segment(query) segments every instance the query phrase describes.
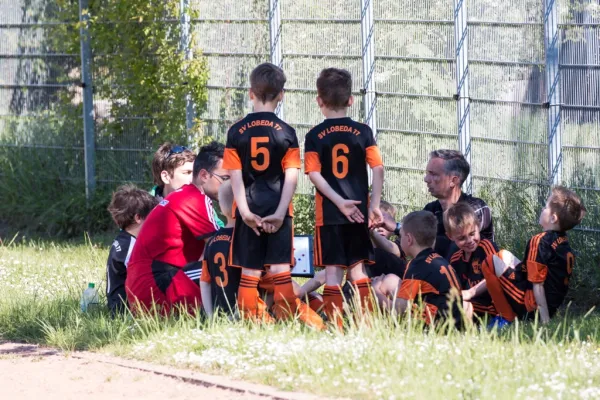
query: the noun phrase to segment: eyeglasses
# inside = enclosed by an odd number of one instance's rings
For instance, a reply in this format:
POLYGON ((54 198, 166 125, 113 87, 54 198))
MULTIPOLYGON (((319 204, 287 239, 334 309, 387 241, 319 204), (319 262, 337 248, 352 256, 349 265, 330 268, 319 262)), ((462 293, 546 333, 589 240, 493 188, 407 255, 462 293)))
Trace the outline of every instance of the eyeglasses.
POLYGON ((185 146, 177 145, 172 147, 171 148, 167 157, 168 159, 171 155, 176 154, 180 154, 189 149, 185 146))
POLYGON ((217 178, 221 184, 222 183, 225 181, 231 180, 229 175, 221 175, 214 173, 211 172, 210 174, 213 176, 217 177, 217 178))

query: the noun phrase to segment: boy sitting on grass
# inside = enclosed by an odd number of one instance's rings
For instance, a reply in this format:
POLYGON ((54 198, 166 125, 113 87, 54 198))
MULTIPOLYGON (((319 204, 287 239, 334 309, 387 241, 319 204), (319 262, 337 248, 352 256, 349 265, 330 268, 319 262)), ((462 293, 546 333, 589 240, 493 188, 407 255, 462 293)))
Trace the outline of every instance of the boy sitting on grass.
POLYGON ((544 232, 536 235, 527 243, 524 261, 514 266, 507 266, 500 257, 494 256, 494 266, 484 265, 483 270, 488 290, 500 315, 492 322, 500 327, 512 322, 518 317, 522 319, 532 318, 538 312, 542 323, 546 324, 561 306, 568 291, 569 283, 575 262, 575 256, 568 240, 567 232, 580 224, 587 210, 580 197, 572 191, 562 186, 558 186, 553 188, 539 219, 544 232))
POLYGON ((125 288, 125 282, 127 274, 127 266, 138 234, 146 218, 150 212, 158 203, 158 199, 133 185, 123 185, 114 192, 108 209, 114 222, 121 230, 113 242, 109 254, 107 264, 107 286, 106 291, 108 307, 112 316, 124 312, 127 308, 127 300, 125 288))
MULTIPOLYGON (((221 184, 218 195, 219 205, 222 213, 227 219, 226 226, 217 231, 208 242, 203 258, 200 286, 203 308, 208 317, 212 317, 214 313, 222 312, 230 316, 235 316, 237 309, 237 295, 240 284, 242 270, 238 267, 234 267, 229 264, 229 257, 235 221, 232 214, 233 200, 233 192, 230 182, 226 181, 221 184)), ((267 308, 259 298, 259 305, 263 314, 267 308)))
POLYGON ((446 232, 450 240, 455 243, 459 250, 451 256, 450 263, 457 274, 461 285, 463 300, 463 306, 468 320, 472 319, 474 314, 481 318, 488 316, 493 317, 497 314, 490 295, 487 291, 486 283, 482 273, 482 267, 483 263, 493 264, 492 256, 498 252, 498 248, 494 242, 480 237, 480 223, 473 208, 467 202, 459 202, 445 211, 443 221, 446 232))
POLYGON ((396 311, 401 314, 407 311, 411 303, 415 302, 423 311, 422 317, 428 326, 437 321, 453 320, 454 326, 461 327, 462 317, 460 309, 461 299, 460 287, 454 271, 449 262, 433 250, 437 233, 437 219, 434 214, 428 211, 417 211, 409 214, 404 218, 400 232, 402 249, 412 260, 407 264, 407 269, 398 291, 395 307, 396 311))

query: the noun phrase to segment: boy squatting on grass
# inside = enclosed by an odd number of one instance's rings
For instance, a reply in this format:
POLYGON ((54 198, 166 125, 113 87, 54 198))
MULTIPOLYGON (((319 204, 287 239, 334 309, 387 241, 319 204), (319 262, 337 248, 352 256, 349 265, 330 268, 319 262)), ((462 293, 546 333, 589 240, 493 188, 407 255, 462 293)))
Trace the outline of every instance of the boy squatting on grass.
POLYGON ((347 70, 329 68, 321 71, 317 81, 317 104, 326 119, 307 133, 305 141, 305 172, 318 191, 315 196, 316 208, 316 226, 314 245, 315 266, 326 267, 326 285, 323 292, 324 310, 329 320, 342 327, 343 294, 340 289, 345 273, 359 295, 362 308, 371 308, 370 281, 365 269, 365 263, 372 264, 373 248, 369 235, 369 224, 383 223, 383 219, 379 208, 384 177, 383 163, 371 129, 366 125, 354 121, 347 116, 348 109, 353 103, 351 75, 347 70), (371 167, 373 174, 372 190, 370 203, 367 164, 371 167))
POLYGON ((455 243, 459 250, 451 256, 450 263, 457 274, 462 291, 463 307, 468 320, 472 320, 474 313, 478 318, 493 317, 497 315, 492 299, 487 290, 482 268, 483 264, 493 265, 493 255, 498 254, 498 247, 493 241, 480 238, 480 223, 473 208, 467 202, 459 202, 448 209, 444 212, 443 219, 445 230, 450 240, 455 243))
POLYGON ((114 192, 108 210, 113 220, 120 230, 111 247, 107 262, 107 284, 106 291, 108 307, 112 316, 124 312, 127 308, 127 298, 125 288, 125 283, 127 275, 127 266, 138 234, 147 216, 158 203, 157 199, 145 191, 138 188, 133 185, 122 185, 114 192))
MULTIPOLYGON (((237 298, 242 270, 229 264, 229 256, 235 221, 232 214, 233 200, 233 192, 229 182, 224 182, 219 189, 219 203, 222 213, 227 219, 227 225, 216 232, 207 244, 202 263, 202 274, 200 280, 200 285, 203 308, 209 317, 216 313, 221 312, 233 317, 236 313, 237 298)), ((312 309, 317 312, 322 305, 319 294, 313 293, 307 293, 306 287, 321 286, 320 277, 316 277, 310 280, 302 287, 293 281, 296 297, 303 299, 307 294, 312 309)), ((266 301, 259 297, 258 302, 259 313, 264 314, 273 306, 273 280, 262 277, 260 283, 265 289, 266 301)))
POLYGON ((414 302, 424 310, 422 317, 428 326, 435 321, 443 321, 452 320, 455 326, 460 328, 462 320, 460 307, 461 299, 460 286, 454 270, 447 260, 433 251, 437 233, 437 220, 434 214, 428 211, 417 211, 409 214, 404 218, 400 232, 402 249, 411 259, 406 268, 405 274, 399 288, 395 305, 396 312, 403 313, 408 310, 410 302, 414 302))
POLYGON ((569 283, 575 262, 575 256, 569 244, 567 232, 580 224, 587 211, 580 197, 569 189, 559 186, 553 188, 539 219, 544 232, 536 235, 528 241, 523 262, 516 260, 508 265, 502 260, 510 258, 510 254, 501 258, 494 256, 494 268, 489 264, 482 266, 488 290, 494 302, 497 311, 502 319, 498 319, 498 325, 512 322, 517 318, 525 319, 532 318, 536 309, 543 324, 548 323, 563 302, 569 287, 569 283))
POLYGON ((228 131, 223 168, 230 170, 235 203, 235 224, 231 245, 229 265, 241 267, 242 273, 237 302, 244 317, 261 320, 270 320, 269 315, 260 308, 258 285, 263 272, 267 269, 272 274, 274 285, 274 314, 279 319, 287 319, 296 314, 303 323, 318 329, 324 328, 321 317, 299 300, 294 293, 290 270, 293 263, 293 227, 291 202, 297 183, 300 155, 296 131, 274 114, 278 104, 283 98, 286 78, 281 68, 269 63, 263 63, 251 72, 249 96, 253 104, 254 111, 232 126, 228 131))

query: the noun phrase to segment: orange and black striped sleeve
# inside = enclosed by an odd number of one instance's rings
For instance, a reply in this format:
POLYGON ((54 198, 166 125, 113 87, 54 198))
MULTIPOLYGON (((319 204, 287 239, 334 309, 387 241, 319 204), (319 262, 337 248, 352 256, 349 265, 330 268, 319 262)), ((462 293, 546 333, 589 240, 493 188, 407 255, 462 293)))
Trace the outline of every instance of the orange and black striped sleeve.
POLYGON ((489 240, 486 239, 482 239, 479 244, 479 245, 485 253, 485 257, 496 254, 498 251, 497 247, 494 243, 489 240))
POLYGON ((232 148, 225 148, 223 162, 223 168, 227 170, 241 170, 242 166, 241 161, 236 149, 232 148))
POLYGON ((544 238, 547 233, 543 232, 533 237, 529 242, 527 248, 527 256, 525 261, 527 272, 527 277, 530 282, 535 283, 542 283, 545 281, 548 274, 548 268, 545 259, 547 254, 551 253, 550 245, 544 238))
POLYGON ((207 261, 203 259, 202 264, 202 270, 200 280, 202 282, 209 283, 211 282, 211 278, 209 270, 207 261))

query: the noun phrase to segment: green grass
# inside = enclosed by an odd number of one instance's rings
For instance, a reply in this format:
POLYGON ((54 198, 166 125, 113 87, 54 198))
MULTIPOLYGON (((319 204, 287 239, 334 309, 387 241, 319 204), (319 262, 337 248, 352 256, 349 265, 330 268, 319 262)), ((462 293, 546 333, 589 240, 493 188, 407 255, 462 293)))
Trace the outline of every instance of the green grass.
POLYGON ((586 314, 562 312, 546 329, 533 323, 516 325, 500 334, 476 329, 464 333, 442 334, 434 331, 424 332, 421 325, 414 320, 377 317, 363 323, 351 323, 345 335, 334 332, 314 332, 293 322, 264 327, 221 320, 206 321, 198 317, 145 318, 133 319, 128 317, 112 320, 103 309, 85 315, 79 311, 79 296, 88 281, 95 281, 104 291, 104 267, 110 238, 102 237, 84 241, 59 244, 47 241, 5 240, 0 249, 0 338, 45 344, 68 350, 85 349, 205 371, 268 384, 285 389, 356 398, 540 398, 598 398, 600 394, 600 315, 592 312, 586 314))

